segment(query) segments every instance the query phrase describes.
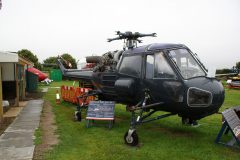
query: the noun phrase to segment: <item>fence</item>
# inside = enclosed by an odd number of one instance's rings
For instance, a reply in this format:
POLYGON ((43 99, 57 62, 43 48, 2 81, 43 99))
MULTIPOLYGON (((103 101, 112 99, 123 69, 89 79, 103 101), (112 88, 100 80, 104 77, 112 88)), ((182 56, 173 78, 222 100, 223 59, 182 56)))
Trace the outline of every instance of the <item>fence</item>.
POLYGON ((90 103, 88 102, 95 100, 95 97, 93 96, 84 96, 91 90, 93 89, 89 88, 84 88, 76 87, 76 88, 68 86, 61 86, 61 98, 65 101, 75 104, 83 105, 81 104, 85 103, 87 105, 90 103))

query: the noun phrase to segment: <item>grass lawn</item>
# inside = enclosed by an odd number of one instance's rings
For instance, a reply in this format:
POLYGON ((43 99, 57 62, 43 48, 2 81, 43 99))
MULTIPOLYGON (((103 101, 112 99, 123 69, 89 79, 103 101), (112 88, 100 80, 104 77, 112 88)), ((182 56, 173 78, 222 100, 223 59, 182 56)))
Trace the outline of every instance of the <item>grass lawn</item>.
MULTIPOLYGON (((54 112, 56 116, 56 123, 58 127, 57 133, 61 142, 45 155, 45 159, 54 159, 73 160, 82 159, 86 160, 91 159, 107 159, 112 160, 117 159, 130 160, 134 159, 141 160, 159 159, 180 160, 178 159, 187 160, 240 160, 240 150, 226 147, 220 145, 216 145, 214 141, 221 127, 221 115, 217 114, 210 116, 199 121, 201 125, 196 128, 181 125, 181 120, 178 116, 174 116, 142 125, 137 127, 137 131, 140 141, 140 147, 130 147, 124 144, 123 136, 129 128, 130 118, 130 113, 125 111, 125 107, 121 104, 116 105, 115 112, 116 120, 114 126, 111 130, 104 126, 99 126, 87 128, 84 120, 81 122, 75 122, 73 119, 73 114, 75 110, 75 106, 66 102, 62 102, 60 105, 55 104, 55 98, 56 88, 49 88, 49 91, 44 95, 44 99, 48 100, 52 104, 54 112)), ((233 106, 240 105, 240 90, 230 90, 226 89, 226 95, 225 102, 220 111, 233 106)), ((65 85, 72 85, 73 81, 64 81, 62 82, 55 82, 50 85, 50 87, 65 85)))

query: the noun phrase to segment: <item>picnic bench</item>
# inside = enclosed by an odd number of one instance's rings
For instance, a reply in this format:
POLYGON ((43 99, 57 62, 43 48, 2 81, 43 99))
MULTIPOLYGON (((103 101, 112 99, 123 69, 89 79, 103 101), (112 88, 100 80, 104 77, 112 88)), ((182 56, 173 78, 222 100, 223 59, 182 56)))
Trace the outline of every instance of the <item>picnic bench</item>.
POLYGON ((222 126, 216 138, 215 142, 221 144, 225 144, 223 145, 229 146, 240 145, 240 106, 236 107, 234 107, 226 110, 222 112, 223 119, 222 126), (232 138, 231 140, 226 142, 220 141, 222 137, 224 134, 226 135, 230 132, 232 136, 232 138))

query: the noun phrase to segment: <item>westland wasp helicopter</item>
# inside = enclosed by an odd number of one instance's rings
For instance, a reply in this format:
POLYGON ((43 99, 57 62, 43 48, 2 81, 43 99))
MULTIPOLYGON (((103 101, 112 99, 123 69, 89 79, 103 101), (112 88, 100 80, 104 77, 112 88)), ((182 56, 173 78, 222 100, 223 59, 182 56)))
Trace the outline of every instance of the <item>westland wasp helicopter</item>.
MULTIPOLYGON (((131 112, 131 118, 130 127, 124 136, 125 143, 132 146, 136 146, 139 140, 136 130, 136 126, 141 124, 160 119, 176 114, 181 117, 184 124, 196 124, 196 121, 200 119, 218 112, 224 100, 224 89, 222 85, 217 79, 207 76, 207 70, 195 54, 186 46, 182 44, 151 44, 137 47, 137 43, 142 41, 139 38, 148 36, 155 37, 156 33, 146 34, 127 32, 123 33, 117 30, 117 38, 108 39, 108 43, 115 40, 124 40, 124 49, 119 51, 108 52, 103 55, 98 57, 94 56, 88 57, 86 59, 88 63, 97 63, 93 69, 84 70, 66 69, 63 64, 61 58, 58 59, 58 63, 63 74, 66 77, 83 80, 92 84, 94 89, 85 96, 98 96, 98 99, 104 101, 115 101, 126 105, 127 111, 131 112), (161 115, 155 117, 151 117, 156 111, 165 111, 169 113, 161 115)), ((78 112, 77 116, 82 115, 78 112)))

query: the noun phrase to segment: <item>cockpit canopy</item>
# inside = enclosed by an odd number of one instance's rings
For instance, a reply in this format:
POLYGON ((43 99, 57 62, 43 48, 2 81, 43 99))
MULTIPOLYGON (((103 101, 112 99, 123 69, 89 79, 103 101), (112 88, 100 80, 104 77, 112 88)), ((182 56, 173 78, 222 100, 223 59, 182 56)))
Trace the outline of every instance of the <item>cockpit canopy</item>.
POLYGON ((206 74, 203 69, 197 61, 187 49, 173 49, 175 50, 170 50, 168 54, 170 58, 174 63, 177 67, 180 72, 180 73, 184 79, 187 79, 200 76, 206 76, 206 74))
POLYGON ((143 73, 143 78, 150 79, 177 79, 177 71, 183 79, 188 79, 196 77, 206 76, 206 72, 205 68, 197 57, 196 55, 192 54, 188 48, 183 45, 159 45, 155 44, 150 46, 144 46, 127 51, 122 55, 124 55, 121 59, 120 63, 118 65, 118 69, 119 73, 131 76, 140 78, 143 73), (146 47, 147 49, 150 52, 146 52, 146 47))

